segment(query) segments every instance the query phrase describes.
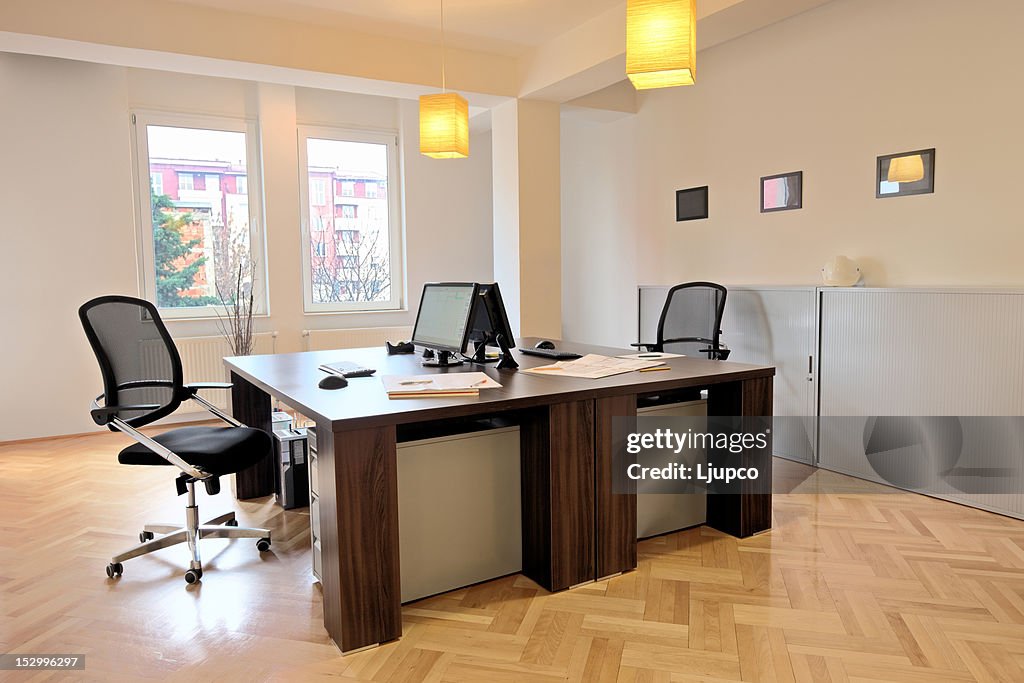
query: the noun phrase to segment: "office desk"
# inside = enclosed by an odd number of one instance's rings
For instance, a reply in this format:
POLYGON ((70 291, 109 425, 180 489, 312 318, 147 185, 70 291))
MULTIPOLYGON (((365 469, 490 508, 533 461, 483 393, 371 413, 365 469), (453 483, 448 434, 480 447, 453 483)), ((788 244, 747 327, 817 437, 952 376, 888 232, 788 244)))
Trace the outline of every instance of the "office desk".
MULTIPOLYGON (((636 568, 636 495, 612 494, 612 416, 636 416, 637 397, 690 388, 708 388, 708 415, 771 415, 774 368, 691 358, 669 359, 670 371, 633 372, 597 380, 533 375, 465 364, 444 372, 484 371, 504 386, 479 392, 480 396, 388 400, 378 376, 422 374, 439 371, 421 367, 419 355, 387 356, 383 349, 370 348, 228 358, 225 362, 231 372, 234 417, 253 427, 269 430, 272 395, 317 421, 321 499, 322 580, 325 628, 344 652, 398 638, 401 634, 396 444, 403 434, 418 425, 437 424, 469 417, 508 416, 520 426, 522 489, 523 573, 551 592, 636 568), (377 377, 351 379, 347 388, 331 391, 318 389, 320 363, 350 360, 377 369, 377 377)), ((771 527, 771 497, 761 489, 708 497, 707 525, 744 537, 771 527)), ((770 483, 771 445, 730 457, 736 465, 757 467, 770 483)), ((238 478, 251 484, 262 479, 272 482, 272 459, 238 478)), ((558 347, 582 353, 612 355, 629 351, 567 343, 558 347)), ((516 354, 522 368, 550 364, 548 359, 516 354)), ((536 340, 523 339, 520 344, 532 346, 536 340)))

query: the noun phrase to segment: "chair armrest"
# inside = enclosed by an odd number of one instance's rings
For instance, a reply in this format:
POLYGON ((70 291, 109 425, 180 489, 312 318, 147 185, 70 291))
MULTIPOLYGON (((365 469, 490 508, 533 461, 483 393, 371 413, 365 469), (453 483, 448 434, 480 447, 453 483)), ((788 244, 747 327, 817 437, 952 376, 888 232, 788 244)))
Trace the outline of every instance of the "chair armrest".
POLYGON ((232 389, 232 383, 216 382, 199 382, 197 383, 192 383, 185 385, 186 390, 188 390, 190 396, 195 395, 198 391, 208 389, 232 389))
POLYGON ((162 407, 158 404, 137 404, 133 405, 95 407, 90 412, 91 416, 96 424, 102 426, 110 424, 118 415, 118 413, 125 411, 151 411, 162 407))

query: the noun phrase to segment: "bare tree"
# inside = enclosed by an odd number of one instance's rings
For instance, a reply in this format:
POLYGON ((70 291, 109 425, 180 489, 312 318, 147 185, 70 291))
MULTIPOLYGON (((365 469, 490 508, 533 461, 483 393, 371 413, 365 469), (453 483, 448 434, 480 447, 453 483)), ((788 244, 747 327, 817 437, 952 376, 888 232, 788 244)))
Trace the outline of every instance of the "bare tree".
POLYGON ((251 254, 248 230, 236 225, 229 215, 227 225, 214 230, 215 252, 215 262, 214 285, 224 313, 217 309, 218 327, 226 340, 233 355, 239 356, 250 355, 253 350, 253 323, 256 264, 251 254))
POLYGON ((327 242, 329 231, 313 231, 311 261, 313 296, 315 302, 363 302, 380 301, 388 296, 391 280, 388 255, 381 237, 381 231, 372 231, 365 234, 358 231, 340 231, 340 236, 335 238, 333 253, 327 242))

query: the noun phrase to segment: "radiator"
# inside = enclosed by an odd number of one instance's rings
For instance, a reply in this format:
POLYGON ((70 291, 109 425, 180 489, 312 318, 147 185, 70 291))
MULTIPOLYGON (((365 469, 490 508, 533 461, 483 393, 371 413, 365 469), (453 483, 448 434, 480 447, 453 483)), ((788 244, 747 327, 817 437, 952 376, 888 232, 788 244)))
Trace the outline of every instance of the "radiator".
POLYGON ((383 346, 385 341, 395 342, 410 339, 412 332, 412 328, 407 326, 389 327, 341 329, 321 330, 307 330, 303 331, 305 350, 310 351, 383 346))
MULTIPOLYGON (((196 382, 230 382, 229 374, 223 362, 223 358, 232 354, 226 341, 222 336, 208 336, 204 337, 176 338, 175 342, 182 360, 184 381, 186 384, 196 382)), ((268 354, 276 352, 276 332, 254 334, 253 354, 268 354)), ((229 391, 219 390, 203 391, 203 397, 226 411, 229 407, 229 391)))

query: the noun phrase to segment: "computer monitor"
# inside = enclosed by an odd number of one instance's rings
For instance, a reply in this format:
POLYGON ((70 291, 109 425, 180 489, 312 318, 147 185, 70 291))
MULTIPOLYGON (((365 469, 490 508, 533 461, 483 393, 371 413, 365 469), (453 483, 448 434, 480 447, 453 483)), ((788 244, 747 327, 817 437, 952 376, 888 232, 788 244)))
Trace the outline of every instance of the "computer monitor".
POLYGON ((482 363, 487 362, 484 348, 488 345, 500 347, 503 354, 516 345, 503 302, 498 284, 499 283, 478 283, 477 293, 470 317, 467 347, 470 342, 474 344, 473 361, 482 363))
POLYGON ((476 283, 428 283, 424 285, 412 338, 414 344, 434 351, 435 359, 424 361, 424 365, 441 366, 460 365, 462 361, 454 357, 466 348, 470 316, 477 294, 478 287, 476 283))

